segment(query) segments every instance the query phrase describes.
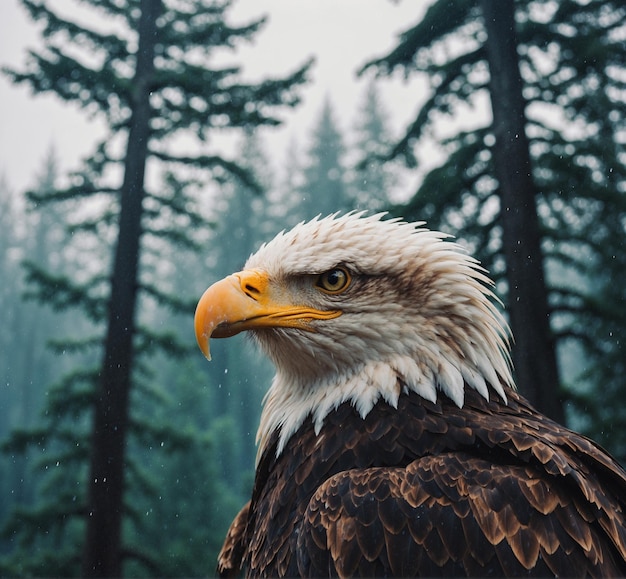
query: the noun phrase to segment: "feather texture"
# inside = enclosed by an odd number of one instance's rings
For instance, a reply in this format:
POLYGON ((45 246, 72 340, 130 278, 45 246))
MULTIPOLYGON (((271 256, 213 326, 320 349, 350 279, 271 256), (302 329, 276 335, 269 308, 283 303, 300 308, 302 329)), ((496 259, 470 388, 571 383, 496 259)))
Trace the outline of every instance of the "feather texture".
POLYGON ((479 264, 439 233, 377 215, 350 214, 315 220, 278 235, 248 260, 249 279, 263 280, 236 302, 260 299, 260 286, 270 288, 263 299, 279 295, 278 304, 308 312, 341 312, 331 317, 321 315, 305 327, 247 323, 251 332, 276 366, 277 373, 265 399, 258 435, 259 451, 252 499, 233 521, 218 559, 218 573, 223 576, 278 577, 368 576, 626 576, 626 473, 612 458, 591 441, 559 425, 537 412, 514 389, 508 350, 509 330, 495 305, 490 282, 479 264), (316 281, 323 273, 340 268, 351 282, 340 291, 320 291, 316 281))
POLYGON ((506 407, 500 400, 488 401, 470 389, 462 409, 445 397, 434 404, 411 392, 400 397, 397 410, 381 399, 364 420, 349 402, 328 414, 318 435, 311 419, 305 422, 276 458, 276 434, 260 460, 245 534, 238 535, 240 548, 225 548, 219 561, 219 572, 246 567, 250 576, 495 576, 624 576, 626 572, 626 476, 623 470, 593 443, 538 414, 516 393, 510 390, 506 407), (241 555, 235 562, 231 554, 241 555))
POLYGON ((326 324, 317 325, 314 332, 281 329, 253 332, 261 347, 276 364, 277 373, 266 398, 258 435, 259 452, 263 451, 270 436, 277 430, 281 432, 278 454, 307 416, 314 414, 318 431, 327 412, 350 399, 364 417, 381 396, 392 406, 397 403, 399 379, 406 388, 434 402, 441 391, 462 407, 466 388, 475 389, 488 399, 490 391, 506 401, 505 386, 513 387, 508 350, 509 331, 504 319, 494 305, 491 283, 478 263, 458 246, 446 240, 447 235, 421 228, 421 224, 382 219, 382 214, 366 217, 356 213, 341 217, 333 216, 300 224, 290 231, 281 233, 248 259, 245 268, 263 270, 276 285, 302 297, 317 307, 342 309, 342 315, 326 324), (312 295, 301 287, 310 279, 337 266, 345 267, 352 273, 353 283, 346 293, 329 298, 312 295))

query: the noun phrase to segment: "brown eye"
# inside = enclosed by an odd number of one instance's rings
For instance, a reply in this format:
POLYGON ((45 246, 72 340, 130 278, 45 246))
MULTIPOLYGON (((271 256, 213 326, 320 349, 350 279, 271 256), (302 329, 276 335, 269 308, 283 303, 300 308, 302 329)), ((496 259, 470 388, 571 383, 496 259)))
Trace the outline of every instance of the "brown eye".
POLYGON ((335 294, 339 293, 347 288, 351 282, 351 278, 349 272, 342 268, 334 268, 320 275, 316 283, 316 286, 323 291, 330 294, 335 294))

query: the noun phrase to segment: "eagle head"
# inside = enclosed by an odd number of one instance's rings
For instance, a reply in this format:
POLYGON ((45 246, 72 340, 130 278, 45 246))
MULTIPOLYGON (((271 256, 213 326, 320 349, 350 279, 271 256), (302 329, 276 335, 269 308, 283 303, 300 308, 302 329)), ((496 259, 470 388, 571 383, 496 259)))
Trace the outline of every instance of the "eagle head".
POLYGON ((261 452, 271 433, 280 429, 279 450, 309 415, 319 431, 328 412, 349 400, 364 418, 380 399, 395 407, 403 392, 413 391, 434 403, 442 392, 461 408, 466 388, 473 388, 487 399, 493 391, 506 402, 505 387, 514 387, 510 364, 508 327, 494 304, 492 284, 476 260, 464 253, 459 246, 445 239, 449 236, 423 228, 423 223, 409 223, 396 219, 384 219, 384 214, 365 216, 361 212, 313 219, 278 235, 249 258, 244 268, 209 287, 199 301, 195 316, 195 331, 200 348, 209 359, 209 339, 226 337, 248 330, 276 366, 276 375, 265 399, 258 437, 261 452))

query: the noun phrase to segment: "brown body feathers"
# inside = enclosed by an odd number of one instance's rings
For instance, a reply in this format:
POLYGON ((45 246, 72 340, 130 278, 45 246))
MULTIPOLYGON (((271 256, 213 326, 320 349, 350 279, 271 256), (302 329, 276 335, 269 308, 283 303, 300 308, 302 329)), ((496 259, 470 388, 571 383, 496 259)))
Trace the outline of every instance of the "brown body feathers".
POLYGON ((508 406, 470 393, 462 409, 445 399, 433 405, 414 394, 401 397, 398 410, 380 402, 364 421, 348 403, 331 413, 317 436, 310 420, 305 422, 277 459, 275 441, 266 449, 259 463, 252 499, 233 522, 219 560, 219 573, 230 576, 245 567, 249 576, 342 576, 392 577, 411 576, 523 576, 605 577, 626 575, 626 476, 623 470, 592 442, 562 427, 534 411, 511 390, 508 406))

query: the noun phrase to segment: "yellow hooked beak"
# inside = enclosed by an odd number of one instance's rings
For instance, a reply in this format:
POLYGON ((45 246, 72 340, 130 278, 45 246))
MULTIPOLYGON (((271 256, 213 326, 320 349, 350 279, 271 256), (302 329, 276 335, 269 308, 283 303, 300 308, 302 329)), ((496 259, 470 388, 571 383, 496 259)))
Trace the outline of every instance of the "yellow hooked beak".
POLYGON ((197 342, 205 357, 210 360, 209 341, 211 337, 222 338, 229 337, 245 330, 276 327, 295 328, 314 331, 310 321, 330 319, 340 316, 342 311, 334 310, 325 311, 302 305, 296 305, 292 296, 283 286, 273 285, 265 272, 257 270, 246 270, 231 275, 215 283, 205 291, 196 308, 194 323, 197 342))

